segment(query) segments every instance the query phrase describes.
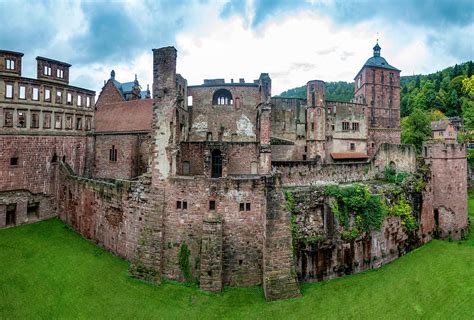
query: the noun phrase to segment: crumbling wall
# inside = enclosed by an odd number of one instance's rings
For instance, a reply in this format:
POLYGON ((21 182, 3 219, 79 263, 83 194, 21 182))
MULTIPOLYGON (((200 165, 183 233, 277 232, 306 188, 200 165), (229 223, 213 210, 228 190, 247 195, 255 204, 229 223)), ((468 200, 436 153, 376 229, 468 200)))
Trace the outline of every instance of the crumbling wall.
MULTIPOLYGON (((293 232, 293 245, 295 250, 296 268, 299 279, 303 281, 320 281, 379 267, 398 258, 421 244, 420 233, 418 228, 410 232, 401 216, 386 215, 380 229, 375 229, 369 232, 360 232, 354 236, 348 232, 333 210, 332 205, 333 198, 327 194, 325 186, 306 188, 295 188, 287 189, 287 192, 291 193, 294 206, 290 228, 293 232)), ((390 184, 378 183, 372 183, 368 186, 374 192, 382 194, 389 207, 393 207, 396 200, 395 194, 402 192, 399 188, 390 184)), ((419 227, 421 204, 421 193, 416 191, 402 191, 413 211, 413 216, 418 222, 419 227)), ((355 217, 350 216, 350 223, 352 227, 355 222, 355 217)))
POLYGON ((57 191, 59 217, 85 237, 94 241, 101 246, 122 257, 129 260, 134 258, 137 247, 145 222, 145 216, 150 215, 153 209, 150 205, 150 177, 144 177, 138 182, 123 181, 108 182, 84 178, 73 175, 65 165, 60 170, 61 183, 57 191))

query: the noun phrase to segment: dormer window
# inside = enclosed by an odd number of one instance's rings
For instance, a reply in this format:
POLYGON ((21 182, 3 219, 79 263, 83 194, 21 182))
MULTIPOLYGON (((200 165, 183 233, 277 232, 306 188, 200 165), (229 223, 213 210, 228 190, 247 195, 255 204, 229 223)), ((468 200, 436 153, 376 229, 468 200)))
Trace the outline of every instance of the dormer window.
POLYGON ((233 105, 233 100, 232 95, 230 91, 225 89, 219 89, 214 93, 212 103, 214 105, 233 105))
POLYGON ((6 70, 15 70, 15 60, 10 58, 6 58, 5 61, 5 66, 6 70))
POLYGON ((51 76, 52 72, 51 74, 51 67, 49 66, 44 66, 44 70, 42 71, 44 71, 44 75, 49 76, 51 76))
POLYGON ((63 70, 58 68, 57 71, 57 77, 63 79, 64 77, 64 72, 63 70))

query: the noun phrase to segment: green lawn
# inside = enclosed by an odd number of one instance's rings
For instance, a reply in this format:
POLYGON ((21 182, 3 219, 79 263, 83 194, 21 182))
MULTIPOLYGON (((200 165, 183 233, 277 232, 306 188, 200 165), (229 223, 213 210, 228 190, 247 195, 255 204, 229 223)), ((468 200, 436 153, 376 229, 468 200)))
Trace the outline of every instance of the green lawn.
MULTIPOLYGON (((391 319, 433 318, 442 319, 474 319, 474 239, 459 242, 433 241, 425 246, 380 269, 321 283, 307 284, 302 285, 303 298, 268 303, 264 300, 262 287, 243 289, 229 288, 219 295, 202 292, 196 288, 173 283, 154 286, 131 278, 127 273, 128 263, 97 247, 72 231, 57 219, 0 231, 0 319, 59 318, 115 318, 219 319, 223 318, 298 319, 324 318, 391 319)), ((474 219, 474 194, 471 194, 469 205, 471 218, 474 219)))

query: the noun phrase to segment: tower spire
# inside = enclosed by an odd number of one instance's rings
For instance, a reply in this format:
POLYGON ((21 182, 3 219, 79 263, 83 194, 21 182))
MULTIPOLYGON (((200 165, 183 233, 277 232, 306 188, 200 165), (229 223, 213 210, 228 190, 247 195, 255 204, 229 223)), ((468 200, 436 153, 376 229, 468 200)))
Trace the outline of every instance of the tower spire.
POLYGON ((376 44, 373 48, 373 56, 376 57, 380 57, 380 54, 381 48, 378 43, 378 38, 376 44))

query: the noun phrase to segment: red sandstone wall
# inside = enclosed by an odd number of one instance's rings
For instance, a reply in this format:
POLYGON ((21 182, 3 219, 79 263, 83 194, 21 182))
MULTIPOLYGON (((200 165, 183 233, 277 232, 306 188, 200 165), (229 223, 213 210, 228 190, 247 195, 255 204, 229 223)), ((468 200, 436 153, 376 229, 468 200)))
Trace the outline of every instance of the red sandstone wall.
POLYGON ((56 152, 58 162, 65 158, 65 160, 75 172, 82 175, 84 172, 86 161, 87 136, 27 136, 19 135, 13 136, 0 136, 0 191, 17 190, 28 190, 33 193, 37 193, 54 194, 54 184, 56 173, 55 166, 52 162, 53 156, 56 152), (10 165, 10 157, 18 157, 18 165, 14 166, 10 165))
MULTIPOLYGON (((224 179, 212 180, 196 177, 192 178, 171 178, 166 193, 166 206, 164 220, 165 232, 164 230, 163 274, 167 278, 183 280, 177 259, 180 245, 184 240, 191 251, 190 263, 194 266, 199 256, 201 241, 203 214, 209 211, 209 201, 213 199, 216 203, 216 213, 222 220, 222 233, 223 284, 233 286, 250 286, 259 284, 262 280, 263 215, 265 211, 264 182, 259 179, 224 179), (177 209, 175 201, 187 201, 187 209, 177 209), (251 211, 240 211, 240 203, 251 203, 251 211)), ((199 270, 193 269, 193 274, 198 275, 199 270)))
POLYGON ((116 184, 70 176, 63 167, 60 172, 61 178, 61 185, 57 193, 59 217, 85 237, 94 241, 98 244, 118 255, 129 260, 133 259, 136 254, 137 244, 144 226, 145 218, 154 208, 150 206, 149 191, 150 181, 144 177, 141 181, 132 183, 126 182, 116 184))
POLYGON ((193 96, 193 109, 190 132, 189 141, 205 141, 207 137, 207 132, 211 132, 213 141, 256 141, 256 124, 257 112, 256 107, 260 100, 260 94, 257 86, 227 86, 223 85, 222 87, 188 87, 188 95, 193 96), (233 105, 212 105, 212 100, 214 92, 222 88, 226 89, 231 92, 234 101, 233 105))
POLYGON ((124 101, 124 99, 118 90, 114 85, 110 79, 109 79, 104 87, 103 87, 95 105, 96 109, 100 108, 103 104, 113 103, 117 102, 124 101))
POLYGON ((122 135, 97 135, 95 149, 95 176, 99 178, 126 179, 134 178, 147 171, 151 145, 150 138, 144 135, 124 134, 122 135), (113 145, 117 152, 117 161, 110 161, 110 151, 113 145))

